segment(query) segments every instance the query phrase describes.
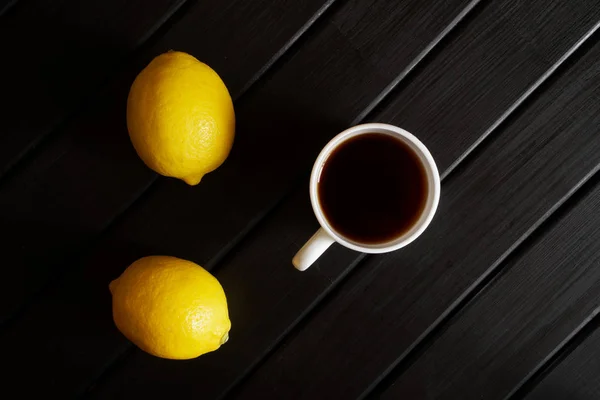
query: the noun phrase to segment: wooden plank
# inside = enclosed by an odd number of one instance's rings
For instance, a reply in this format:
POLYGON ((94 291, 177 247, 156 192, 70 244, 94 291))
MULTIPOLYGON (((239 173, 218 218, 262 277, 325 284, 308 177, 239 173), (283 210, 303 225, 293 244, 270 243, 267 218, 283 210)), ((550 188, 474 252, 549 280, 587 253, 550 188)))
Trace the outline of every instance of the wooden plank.
POLYGON ((124 2, 113 0, 98 2, 83 2, 76 0, 51 1, 34 0, 23 2, 4 15, 0 24, 0 43, 4 56, 4 61, 0 66, 0 86, 2 90, 2 118, 0 124, 0 177, 36 143, 54 128, 101 84, 116 69, 126 56, 138 47, 183 4, 186 0, 153 0, 150 4, 142 0, 124 2))
MULTIPOLYGON (((523 237, 594 170, 600 165, 600 104, 597 100, 600 87, 600 45, 596 44, 576 65, 568 69, 522 112, 515 116, 479 154, 444 184, 439 211, 429 230, 411 246, 389 255, 368 257, 319 310, 261 364, 232 398, 358 398, 369 392, 437 323, 467 293, 485 276, 491 272, 523 237)), ((341 270, 334 253, 325 269, 341 270)), ((271 302, 289 301, 289 296, 282 300, 269 291, 271 302)), ((281 226, 292 226, 299 221, 283 221, 281 226)), ((450 77, 459 75, 446 71, 450 77)))
MULTIPOLYGON (((600 184, 589 194, 543 236, 503 267, 503 275, 491 284, 454 319, 443 333, 393 384, 381 397, 385 399, 410 398, 426 398, 503 399, 510 393, 552 352, 600 306, 600 225, 600 214, 596 211, 600 205, 600 184)), ((597 76, 588 89, 588 101, 597 102, 600 85, 597 76)), ((581 74, 595 72, 591 69, 581 74)), ((596 75, 599 64, 595 63, 596 75)))
MULTIPOLYGON (((56 330, 30 348, 33 354, 44 354, 35 367, 49 381, 53 380, 52 391, 60 393, 85 386, 129 344, 113 329, 105 285, 135 258, 152 253, 174 254, 206 264, 209 259, 217 259, 295 183, 297 174, 309 165, 310 160, 327 139, 348 124, 387 86, 395 71, 401 71, 453 21, 469 3, 464 0, 448 1, 442 7, 437 3, 412 0, 394 8, 391 2, 380 2, 376 8, 367 0, 347 3, 321 25, 299 49, 256 90, 251 90, 237 106, 238 130, 234 151, 225 165, 205 178, 200 186, 192 189, 174 180, 161 180, 139 206, 125 217, 108 238, 98 245, 84 261, 81 273, 68 278, 37 303, 34 309, 7 331, 7 336, 17 340, 25 340, 23 333, 49 316, 48 307, 55 310, 53 326, 56 330), (358 24, 355 29, 363 29, 374 20, 387 27, 376 42, 388 49, 390 64, 384 68, 374 66, 370 57, 379 58, 380 47, 369 49, 357 38, 351 41, 340 31, 342 22, 347 27, 354 19, 358 24), (302 138, 291 147, 281 143, 281 134, 302 138), (78 330, 79 346, 72 346, 65 341, 78 330), (399 39, 412 35, 416 38, 408 43, 399 39), (101 344, 94 341, 101 332, 103 339, 101 344), (92 315, 100 320, 90 321, 85 315, 92 315), (75 323, 74 315, 80 316, 83 320, 75 323), (57 364, 59 358, 69 362, 57 364), (352 20, 345 19, 344 15, 353 16, 352 20), (86 339, 94 342, 84 346, 86 339), (357 15, 365 17, 358 22, 357 15)), ((74 168, 89 185, 76 187, 81 198, 92 197, 94 205, 103 204, 104 197, 117 204, 125 203, 118 196, 132 196, 148 184, 148 180, 128 178, 127 166, 140 163, 126 144, 126 136, 122 134, 123 147, 113 148, 113 139, 104 148, 121 156, 91 158, 80 155, 77 144, 67 147, 68 153, 59 160, 60 168, 52 172, 51 186, 39 192, 69 190, 62 177, 74 168), (117 191, 112 181, 116 175, 121 180, 117 191), (107 163, 119 163, 106 172, 107 163)), ((15 361, 14 374, 32 368, 23 362, 27 357, 18 357, 7 348, 4 357, 15 361)), ((61 209, 68 210, 69 198, 60 198, 61 209)), ((79 215, 63 213, 66 221, 76 220, 79 215)), ((95 120, 84 119, 79 131, 95 120)), ((109 102, 118 116, 123 111, 109 102)))
MULTIPOLYGON (((592 322, 596 329, 580 344, 546 375, 538 384, 525 398, 529 400, 567 399, 580 400, 593 400, 600 398, 600 331, 597 322, 592 322)), ((596 208, 590 210, 586 217, 596 216, 599 203, 596 198, 596 208)), ((592 244, 593 248, 597 247, 598 233, 596 229, 596 243, 592 244)), ((596 280, 594 284, 596 293, 598 284, 596 280)), ((597 301, 596 299, 590 301, 597 301)))
MULTIPOLYGON (((357 254, 340 248, 330 252, 305 274, 299 274, 291 269, 290 258, 317 227, 304 186, 298 190, 262 225, 228 257, 217 266, 216 275, 226 288, 233 320, 232 340, 217 352, 187 363, 175 363, 150 357, 136 350, 94 394, 96 398, 106 398, 148 394, 167 394, 168 387, 177 387, 182 395, 201 395, 215 384, 221 389, 217 393, 224 393, 258 363, 319 301, 328 292, 337 285, 358 259, 357 254)), ((515 58, 506 63, 494 53, 507 54, 507 49, 517 50, 520 37, 512 37, 513 20, 497 18, 504 8, 501 4, 498 8, 483 13, 484 21, 475 20, 428 66, 398 95, 400 99, 420 102, 426 110, 429 106, 420 96, 425 96, 432 101, 438 99, 427 92, 416 95, 410 88, 419 87, 422 82, 442 80, 437 87, 441 92, 467 71, 480 67, 479 54, 485 53, 497 63, 485 63, 488 80, 473 74, 472 81, 465 79, 463 83, 465 92, 475 83, 487 87, 486 96, 481 99, 479 91, 470 91, 473 101, 464 95, 465 103, 477 109, 455 110, 488 119, 490 126, 525 90, 522 79, 523 71, 530 71, 530 85, 549 67, 549 60, 541 61, 536 57, 526 58, 532 52, 529 44, 522 45, 519 52, 513 52, 515 58), (445 55, 463 47, 463 40, 470 44, 474 37, 482 37, 473 57, 465 63, 465 53, 457 53, 457 60, 451 63, 445 55), (499 94, 508 90, 515 94, 511 100, 499 94), (478 35, 470 29, 484 30, 487 35, 478 35), (517 60, 521 68, 512 68, 517 60), (501 75, 496 69, 507 72, 501 75)), ((424 116, 432 125, 421 123, 424 141, 430 143, 429 132, 439 133, 448 120, 453 121, 454 114, 448 111, 443 119, 424 116)), ((419 114, 409 110, 385 121, 398 124, 419 122, 419 114)), ((473 132, 484 132, 488 128, 479 121, 467 121, 463 123, 462 134, 477 138, 473 132)), ((549 50, 555 42, 550 29, 539 33, 549 50)), ((291 394, 283 391, 288 380, 274 381, 273 385, 281 384, 276 396, 285 397, 291 394)), ((437 105, 445 108, 458 107, 452 97, 445 97, 446 103, 437 105)), ((464 151, 470 146, 457 135, 455 141, 464 151)), ((577 40, 573 35, 570 43, 563 41, 563 52, 577 40)), ((191 257, 203 257, 198 249, 194 249, 191 257)), ((393 109, 403 101, 391 101, 393 109)), ((553 55, 557 59, 563 54, 558 50, 553 55)), ((347 385, 343 379, 333 385, 347 385)), ((589 25, 580 26, 582 35, 589 25)), ((352 310, 347 310, 345 315, 350 319, 352 310)), ((338 340, 348 341, 347 334, 338 340)), ((323 393, 312 393, 319 399, 323 393)), ((546 6, 540 2, 536 5, 541 8, 546 6)), ((553 33, 562 37, 563 31, 553 33)), ((325 336, 314 339, 325 341, 325 336)), ((537 35, 529 36, 538 41, 537 35)), ((186 245, 177 250, 185 251, 186 245)), ((452 163, 449 159, 443 167, 452 163)), ((345 378, 353 380, 349 373, 345 378)), ((515 11, 514 18, 521 14, 515 11)))
POLYGON ((172 48, 185 50, 197 56, 215 68, 227 83, 234 98, 239 96, 247 85, 256 79, 256 75, 292 42, 314 15, 318 15, 332 3, 321 0, 309 0, 299 3, 292 0, 249 2, 241 0, 230 0, 198 3, 156 43, 138 56, 137 60, 121 73, 93 105, 66 126, 57 137, 40 148, 32 161, 0 186, 0 220, 11 233, 3 245, 6 263, 5 280, 15 283, 0 292, 0 321, 6 320, 20 308, 53 277, 63 271, 65 258, 82 249, 122 212, 156 179, 156 175, 143 165, 133 150, 125 126, 125 101, 129 87, 135 76, 154 56, 172 48), (235 26, 237 34, 231 35, 230 26, 235 26), (200 36, 216 41, 197 40, 200 36), (243 42, 244 52, 238 51, 243 42))

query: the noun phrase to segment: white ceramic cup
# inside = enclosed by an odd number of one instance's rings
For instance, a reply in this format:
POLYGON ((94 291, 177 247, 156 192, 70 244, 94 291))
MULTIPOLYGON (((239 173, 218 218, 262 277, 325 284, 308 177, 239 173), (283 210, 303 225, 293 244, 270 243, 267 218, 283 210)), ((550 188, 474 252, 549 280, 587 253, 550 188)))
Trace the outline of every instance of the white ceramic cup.
MULTIPOLYGON (((310 180, 310 198, 314 212, 321 227, 295 255, 292 262, 296 269, 303 271, 312 265, 334 241, 348 248, 365 253, 382 253, 394 251, 407 245, 421 235, 430 223, 436 211, 439 201, 441 188, 438 170, 433 157, 423 143, 410 133, 396 126, 378 123, 369 123, 352 127, 335 136, 323 149, 316 160, 313 167, 310 180), (334 229, 328 221, 323 213, 318 194, 318 184, 322 169, 329 155, 341 144, 351 138, 368 133, 378 133, 390 135, 410 146, 420 160, 426 172, 427 184, 427 197, 425 206, 420 216, 414 225, 402 235, 388 242, 373 244, 361 243, 348 239, 334 229)), ((390 182, 391 185, 399 183, 390 182)))

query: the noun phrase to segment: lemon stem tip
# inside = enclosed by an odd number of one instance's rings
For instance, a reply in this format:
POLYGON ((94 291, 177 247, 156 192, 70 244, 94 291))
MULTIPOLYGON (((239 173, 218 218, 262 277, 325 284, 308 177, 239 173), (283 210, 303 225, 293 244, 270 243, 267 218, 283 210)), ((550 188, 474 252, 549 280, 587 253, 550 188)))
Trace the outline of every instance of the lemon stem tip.
POLYGON ((199 184, 203 176, 204 175, 200 175, 200 176, 189 177, 183 178, 183 181, 189 185, 192 186, 199 184))
POLYGON ((221 342, 220 344, 222 345, 226 343, 228 341, 229 337, 229 333, 228 332, 221 338, 221 342))

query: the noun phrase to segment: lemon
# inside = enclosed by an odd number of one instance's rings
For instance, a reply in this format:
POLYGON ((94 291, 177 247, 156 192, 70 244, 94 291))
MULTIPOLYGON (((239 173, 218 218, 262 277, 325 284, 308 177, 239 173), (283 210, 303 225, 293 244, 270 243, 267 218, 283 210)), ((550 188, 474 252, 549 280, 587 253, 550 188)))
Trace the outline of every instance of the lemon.
POLYGON ((192 262, 173 257, 161 256, 151 256, 142 258, 130 265, 119 278, 110 283, 109 287, 113 298, 113 316, 116 326, 127 338, 144 351, 159 357, 171 359, 189 359, 217 349, 228 340, 228 333, 231 327, 225 294, 217 279, 200 266, 192 262))
POLYGON ((215 71, 192 56, 182 52, 171 51, 155 57, 147 67, 142 70, 132 84, 127 101, 127 125, 130 137, 136 152, 148 167, 162 175, 181 179, 192 186, 198 184, 204 175, 216 169, 225 161, 232 147, 235 129, 235 118, 232 100, 226 86, 215 71))

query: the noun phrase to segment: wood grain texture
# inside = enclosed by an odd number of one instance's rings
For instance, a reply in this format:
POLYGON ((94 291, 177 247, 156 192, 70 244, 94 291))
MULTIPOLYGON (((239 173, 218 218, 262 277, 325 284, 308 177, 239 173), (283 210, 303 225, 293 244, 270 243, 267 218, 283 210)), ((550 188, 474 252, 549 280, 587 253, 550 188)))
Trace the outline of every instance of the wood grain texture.
MULTIPOLYGON (((81 250, 122 212, 156 179, 156 175, 146 168, 136 155, 130 142, 125 124, 125 104, 129 87, 138 72, 156 55, 173 48, 185 50, 197 56, 215 68, 227 84, 233 97, 238 97, 259 72, 282 48, 286 48, 290 41, 325 3, 321 0, 310 0, 300 3, 287 0, 252 2, 233 0, 198 3, 156 43, 145 51, 104 90, 99 99, 72 121, 53 139, 36 151, 33 161, 16 173, 0 187, 0 221, 11 233, 4 243, 5 264, 12 267, 3 269, 6 279, 15 282, 0 293, 0 322, 12 315, 51 279, 65 270, 65 258, 81 250), (230 25, 236 25, 236 36, 228 29, 230 25), (197 40, 198 37, 214 39, 220 46, 209 40, 197 40), (238 51, 242 40, 244 44, 245 52, 238 51)), ((191 190, 182 186, 180 190, 191 190)))
POLYGON ((0 25, 0 43, 4 56, 4 61, 0 66, 0 85, 2 92, 0 131, 0 176, 45 135, 58 125, 66 116, 77 108, 82 100, 89 97, 92 89, 96 89, 120 64, 124 59, 153 33, 185 0, 122 1, 112 0, 98 2, 70 0, 52 1, 24 1, 2 17, 0 25))
MULTIPOLYGON (((531 400, 594 400, 600 398, 600 329, 599 331, 597 321, 592 323, 597 329, 589 336, 546 375, 538 384, 524 399, 531 400)), ((599 196, 596 190, 595 198, 587 201, 588 204, 592 204, 596 207, 588 210, 588 214, 582 217, 589 220, 591 215, 597 216, 597 210, 600 205, 599 196)), ((581 218, 580 211, 574 211, 570 218, 574 223, 577 217, 581 218)), ((598 280, 592 282, 594 289, 589 292, 597 294, 598 280)), ((590 247, 597 252, 598 235, 596 231, 596 242, 590 247)), ((567 255, 566 258, 575 261, 577 256, 567 255)), ((594 299, 588 299, 588 303, 598 302, 598 296, 594 299)), ((598 222, 595 218, 591 220, 598 226, 598 222)), ((594 265, 597 269, 598 263, 594 265)), ((581 292, 576 294, 580 296, 581 292)))
POLYGON ((402 127, 427 139, 427 144, 442 171, 449 168, 470 150, 471 146, 489 134, 488 130, 528 89, 536 85, 536 81, 587 31, 599 20, 600 8, 595 2, 585 0, 576 2, 556 1, 547 2, 537 1, 497 1, 490 5, 461 32, 460 38, 449 43, 443 51, 414 79, 401 88, 401 92, 373 119, 400 121, 402 127))
MULTIPOLYGON (((319 298, 336 286, 345 274, 351 270, 358 259, 357 254, 341 248, 329 253, 305 274, 298 274, 291 268, 290 261, 293 255, 318 226, 311 216, 308 195, 303 190, 297 191, 262 225, 252 232, 252 236, 235 249, 232 256, 219 263, 216 274, 230 295, 230 308, 234 324, 231 341, 217 352, 185 364, 176 364, 150 357, 137 350, 94 392, 95 398, 126 397, 142 393, 167 393, 171 385, 177 386, 184 395, 200 395, 202 388, 208 387, 211 394, 224 392, 240 376, 264 357, 318 302, 319 298), (201 385, 190 383, 190 376, 208 375, 201 385), (218 391, 211 391, 216 384, 218 391)), ((472 99, 468 104, 479 109, 467 109, 471 114, 480 114, 492 124, 510 105, 511 98, 502 96, 505 90, 512 89, 514 102, 524 91, 522 74, 527 71, 530 85, 562 54, 558 49, 553 54, 554 59, 540 60, 536 57, 527 58, 531 53, 531 45, 525 44, 519 48, 520 36, 513 37, 512 26, 501 20, 490 29, 496 29, 478 44, 475 54, 486 53, 495 63, 484 61, 485 68, 481 67, 477 55, 465 62, 449 63, 445 50, 429 65, 422 69, 429 74, 435 74, 436 80, 442 80, 437 87, 441 92, 455 81, 454 76, 467 75, 464 69, 475 68, 488 71, 489 80, 474 75, 474 81, 465 78, 461 92, 469 92, 472 99), (510 61, 518 60, 522 68, 514 69, 494 53, 506 54, 511 47, 521 49, 510 61), (488 89, 483 99, 479 91, 468 91, 475 83, 488 89), (449 71, 442 68, 450 64, 454 67, 449 71), (503 42, 496 37, 504 38, 504 46, 498 46, 503 42)), ((447 120, 453 121, 453 112, 444 113, 444 118, 427 118, 431 126, 419 120, 419 114, 411 112, 392 114, 386 109, 381 114, 395 116, 385 121, 402 125, 404 121, 419 122, 423 128, 421 137, 429 144, 428 131, 438 136, 447 120)), ((486 21, 469 26, 458 39, 448 45, 451 52, 461 47, 461 40, 471 41, 477 34, 469 29, 486 30, 498 15, 491 11, 486 21)), ((464 121, 462 134, 477 138, 473 132, 484 132, 488 127, 479 121, 464 121)), ((422 72, 408 84, 411 88, 432 78, 422 72)), ((471 144, 460 141, 461 135, 455 135, 456 148, 465 150, 471 144)), ((444 108, 457 108, 454 99, 445 96, 444 108)), ((553 45, 552 35, 543 38, 546 48, 550 49, 553 45)), ((563 53, 577 38, 574 34, 570 42, 562 41, 563 53)), ((282 390, 289 382, 284 380, 271 382, 282 390)), ((581 35, 592 25, 589 19, 581 28, 581 35)), ((421 97, 409 91, 413 101, 421 101, 421 97)), ((359 355, 353 362, 361 363, 366 355, 359 355)), ((197 247, 191 255, 196 258, 201 253, 197 247)), ((344 315, 350 319, 352 310, 345 310, 344 315)), ((424 91, 429 101, 437 98, 424 91)), ((278 392, 278 396, 290 396, 289 392, 278 392)), ((459 53, 460 61, 464 61, 465 53, 459 53)), ((399 101, 391 101, 392 107, 396 108, 399 101)), ((500 7, 494 11, 502 14, 504 8, 500 7)), ((581 18, 587 11, 582 11, 576 18, 581 18)), ((428 110, 428 105, 422 100, 422 106, 428 110)), ((562 37, 564 31, 553 33, 562 37)), ((311 393, 319 398, 323 393, 311 393)), ((445 167, 454 161, 447 160, 445 167)), ((405 96, 404 89, 398 96, 405 96)), ((548 30, 539 35, 550 34, 548 30)), ((183 246, 177 251, 186 251, 183 246)), ((349 371, 346 380, 351 380, 349 371)))
MULTIPOLYGON (((452 320, 444 332, 396 381, 380 398, 385 399, 409 398, 414 399, 441 399, 450 398, 477 399, 503 399, 526 378, 535 368, 600 306, 600 216, 596 211, 600 205, 600 186, 598 186, 543 236, 515 259, 503 266, 503 275, 472 300, 462 313, 452 320)), ((590 82, 596 97, 600 92, 599 63, 595 63, 596 77, 590 82)), ((587 101, 597 103, 598 98, 589 97, 587 101)), ((566 398, 564 391, 559 398, 566 398)))
MULTIPOLYGON (((325 305, 300 329, 282 344, 241 387, 233 398, 309 398, 356 398, 363 394, 407 352, 465 292, 502 259, 514 243, 520 239, 600 163, 599 109, 598 92, 600 80, 598 59, 600 44, 544 89, 544 93, 510 121, 481 152, 444 185, 440 209, 429 230, 417 241, 401 251, 383 256, 370 257, 362 263, 325 305)), ((336 264, 326 268, 340 268, 336 264)))
MULTIPOLYGON (((380 14, 375 13, 368 22, 385 17, 395 20, 405 12, 412 13, 411 23, 397 26, 389 21, 384 24, 390 28, 380 37, 397 50, 389 56, 395 63, 380 71, 373 66, 363 50, 360 55, 332 21, 345 21, 342 14, 336 13, 258 89, 250 91, 237 106, 238 131, 233 153, 225 165, 203 179, 202 185, 192 189, 174 180, 160 180, 145 199, 118 224, 109 236, 95 246, 79 267, 79 272, 66 278, 44 297, 20 320, 7 330, 5 337, 25 341, 31 340, 32 328, 41 324, 53 327, 42 340, 35 340, 29 349, 31 356, 38 355, 35 371, 52 371, 44 378, 53 393, 71 393, 84 387, 128 346, 128 342, 114 329, 110 315, 110 301, 106 287, 130 262, 145 254, 173 254, 205 264, 220 257, 295 183, 297 174, 306 168, 321 145, 351 121, 388 83, 394 71, 402 70, 461 10, 466 0, 447 2, 441 8, 437 2, 424 3, 414 0, 391 12, 389 2, 379 2, 380 14), (281 141, 282 133, 301 138, 295 143, 281 141), (417 35, 409 44, 398 39, 412 34, 417 35), (58 365, 56 359, 66 360, 58 365)), ((139 162, 129 147, 119 148, 123 156, 112 158, 103 153, 88 164, 73 145, 73 155, 60 158, 60 169, 51 181, 63 190, 69 190, 59 182, 66 172, 76 169, 89 185, 77 187, 83 197, 96 196, 89 204, 101 205, 105 196, 116 204, 125 204, 119 196, 130 198, 149 183, 148 179, 130 179, 126 167, 139 162), (105 165, 116 162, 120 163, 104 174, 105 165), (118 191, 113 184, 116 175, 122 182, 118 191)), ((2 354, 15 363, 14 376, 32 368, 25 361, 28 357, 11 346, 2 354)), ((371 14, 373 5, 367 1, 353 1, 344 6, 361 15, 371 14)), ((101 114, 109 121, 105 128, 113 129, 121 109, 111 96, 107 104, 115 113, 101 114)), ((78 130, 97 120, 85 118, 78 130)), ((114 131, 125 146, 126 135, 114 131)), ((111 139, 102 152, 112 149, 111 139)), ((69 214, 65 220, 71 220, 75 215, 69 214)), ((56 145, 56 151, 63 149, 62 145, 56 145)), ((27 388, 34 391, 42 386, 27 388)))

